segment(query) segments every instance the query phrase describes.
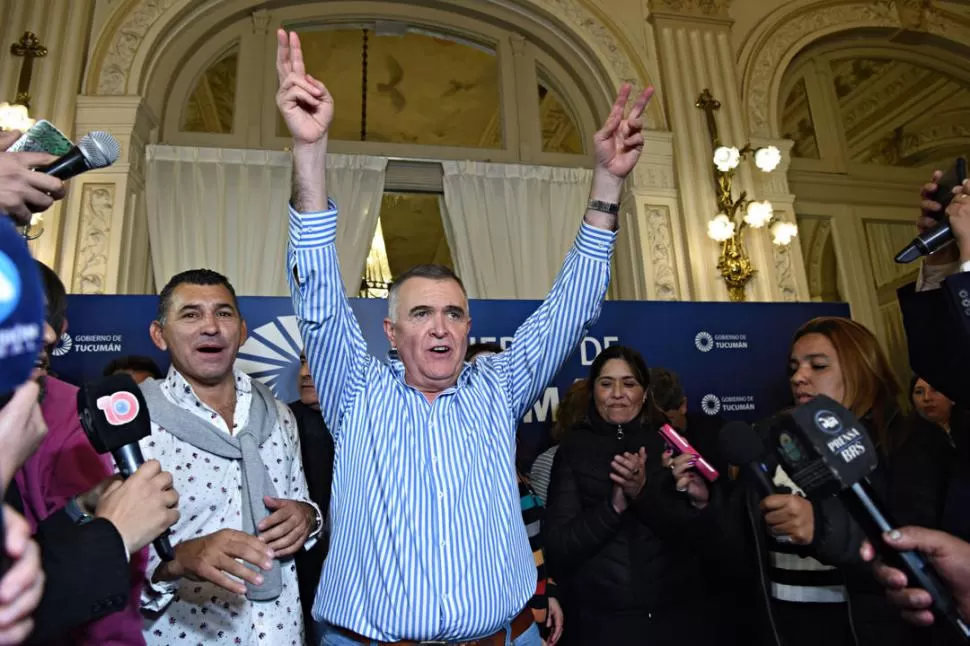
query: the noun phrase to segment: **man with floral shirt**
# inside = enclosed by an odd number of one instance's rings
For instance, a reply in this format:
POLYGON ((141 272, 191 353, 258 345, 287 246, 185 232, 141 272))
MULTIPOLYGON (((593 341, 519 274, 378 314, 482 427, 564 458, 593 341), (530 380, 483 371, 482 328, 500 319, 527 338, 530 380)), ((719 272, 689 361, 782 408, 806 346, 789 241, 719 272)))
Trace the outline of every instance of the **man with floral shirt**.
POLYGON ((158 317, 149 330, 156 347, 169 352, 173 364, 164 380, 148 380, 141 385, 152 419, 152 435, 140 441, 145 458, 155 458, 173 474, 180 497, 181 520, 171 529, 175 560, 163 563, 152 549, 141 605, 153 619, 143 630, 147 643, 266 644, 303 646, 304 629, 293 554, 311 546, 322 524, 319 510, 309 499, 302 464, 297 426, 288 406, 275 399, 264 384, 232 367, 246 333, 233 288, 225 277, 204 268, 177 274, 161 292, 158 317))

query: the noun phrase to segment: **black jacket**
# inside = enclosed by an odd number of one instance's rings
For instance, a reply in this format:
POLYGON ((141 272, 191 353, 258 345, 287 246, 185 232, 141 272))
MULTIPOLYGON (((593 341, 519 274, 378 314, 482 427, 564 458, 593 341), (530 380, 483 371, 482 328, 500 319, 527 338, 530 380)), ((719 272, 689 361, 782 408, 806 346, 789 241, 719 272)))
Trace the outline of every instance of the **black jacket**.
POLYGON ((634 423, 622 426, 609 426, 591 409, 588 420, 566 433, 555 459, 551 479, 545 529, 546 555, 552 576, 557 580, 569 628, 563 634, 563 644, 648 643, 652 646, 683 643, 689 625, 689 640, 704 641, 703 631, 710 629, 715 644, 717 623, 710 613, 717 607, 709 586, 711 579, 701 575, 698 554, 693 548, 705 534, 714 531, 702 515, 690 506, 685 495, 677 493, 669 470, 663 469, 660 461, 665 445, 657 432, 634 423), (625 513, 618 514, 611 505, 610 463, 615 455, 624 451, 637 452, 641 446, 647 450, 646 487, 625 513))
MULTIPOLYGON (((42 599, 33 616, 35 628, 27 644, 42 644, 53 640, 66 638, 70 630, 124 609, 128 602, 131 588, 130 570, 122 538, 112 523, 103 519, 97 519, 82 525, 76 525, 63 509, 54 513, 40 523, 34 538, 40 547, 45 583, 42 599)), ((22 510, 22 500, 14 482, 6 493, 6 502, 18 510, 22 510)))
MULTIPOLYGON (((310 498, 317 504, 325 520, 328 514, 333 474, 334 450, 333 438, 324 423, 320 412, 298 401, 290 404, 297 423, 301 446, 302 461, 310 498)), ((317 542, 311 549, 298 551, 294 556, 298 579, 298 583, 305 624, 308 628, 313 625, 312 608, 323 565, 329 546, 329 530, 324 530, 320 535, 317 542)))
POLYGON ((940 289, 916 292, 914 282, 901 287, 897 292, 907 338, 910 364, 914 372, 925 379, 936 388, 963 407, 970 407, 970 338, 970 307, 963 304, 970 301, 970 272, 958 272, 947 278, 940 289))

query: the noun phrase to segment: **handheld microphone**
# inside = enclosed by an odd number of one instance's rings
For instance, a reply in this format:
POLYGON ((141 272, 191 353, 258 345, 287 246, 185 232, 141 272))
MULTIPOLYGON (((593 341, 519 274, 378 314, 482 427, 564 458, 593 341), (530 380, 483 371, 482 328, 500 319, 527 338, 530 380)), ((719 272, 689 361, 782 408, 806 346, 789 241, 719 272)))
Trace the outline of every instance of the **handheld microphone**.
MULTIPOLYGON (((90 443, 99 454, 110 453, 123 477, 129 477, 145 462, 137 441, 151 434, 150 418, 147 404, 141 391, 131 376, 126 373, 119 373, 85 385, 78 391, 77 400, 79 417, 90 443)), ((175 557, 167 531, 154 540, 153 545, 162 561, 170 561, 175 557)))
POLYGON ((763 460, 766 450, 765 444, 757 435, 750 425, 742 421, 732 421, 723 427, 719 434, 719 447, 722 454, 729 463, 738 466, 743 474, 756 488, 761 498, 765 498, 778 492, 769 475, 767 466, 763 460))
POLYGON ((107 167, 116 162, 121 152, 120 145, 115 138, 105 131, 94 131, 86 135, 67 153, 48 166, 36 168, 39 171, 65 181, 86 171, 107 167))
POLYGON ((936 226, 914 238, 912 242, 895 256, 895 262, 901 264, 910 263, 923 256, 932 254, 955 239, 947 216, 943 213, 954 197, 953 188, 962 184, 967 178, 967 160, 961 157, 956 160, 954 167, 936 183, 938 187, 931 199, 941 204, 940 212, 942 216, 936 226))
POLYGON ((826 396, 821 395, 781 416, 771 429, 771 442, 792 479, 813 501, 839 495, 850 513, 859 524, 883 558, 905 572, 911 585, 926 590, 932 597, 934 615, 950 623, 965 640, 970 638, 970 627, 960 618, 951 594, 930 564, 915 550, 901 552, 885 548, 881 536, 895 528, 895 524, 888 513, 883 510, 867 479, 878 463, 876 450, 864 428, 850 411, 826 396))

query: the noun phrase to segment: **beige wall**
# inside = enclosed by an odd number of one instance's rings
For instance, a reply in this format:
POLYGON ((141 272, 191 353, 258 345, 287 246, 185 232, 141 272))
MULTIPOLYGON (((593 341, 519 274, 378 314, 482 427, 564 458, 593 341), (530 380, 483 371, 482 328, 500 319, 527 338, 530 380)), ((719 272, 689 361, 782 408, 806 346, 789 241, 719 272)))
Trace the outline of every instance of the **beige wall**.
MULTIPOLYGON (((892 31, 907 27, 951 43, 970 42, 970 13, 958 3, 936 2, 932 13, 917 19, 897 11, 897 3, 809 0, 517 0, 504 9, 484 0, 458 0, 436 3, 429 0, 428 7, 456 4, 502 17, 536 42, 553 49, 584 81, 594 114, 605 114, 612 93, 623 80, 655 84, 659 95, 647 118, 651 131, 644 158, 630 186, 618 259, 616 297, 725 300, 728 295, 714 268, 719 246, 706 237, 706 223, 716 210, 710 176, 710 145, 702 113, 692 106, 701 89, 709 86, 723 105, 718 120, 722 140, 740 146, 749 140, 786 148, 777 110, 785 71, 801 50, 846 28, 879 27, 892 31)), ((5 0, 0 53, 0 96, 11 99, 20 62, 9 54, 9 45, 27 28, 37 32, 52 54, 35 65, 33 115, 48 117, 73 137, 93 128, 109 129, 123 142, 123 160, 111 169, 77 178, 67 201, 48 215, 47 233, 34 245, 40 258, 56 267, 74 291, 137 292, 153 289, 143 203, 143 147, 155 140, 175 74, 192 52, 214 37, 226 21, 273 4, 250 0, 5 0)), ((744 169, 737 181, 752 194, 771 199, 782 219, 815 218, 807 233, 814 236, 820 218, 827 221, 824 234, 833 236, 840 292, 850 303, 855 316, 875 330, 891 347, 899 349, 898 316, 885 294, 902 276, 889 270, 876 250, 906 234, 916 188, 926 169, 865 169, 837 159, 830 164, 794 163, 769 178, 744 169)), ((748 245, 758 271, 748 290, 750 300, 807 300, 811 297, 802 254, 827 244, 773 248, 764 232, 749 232, 748 245)), ((253 15, 252 30, 269 30, 282 8, 253 15)), ((838 124, 823 119, 816 123, 819 137, 836 142, 838 124)), ((327 10, 349 10, 364 3, 330 2, 327 10)))

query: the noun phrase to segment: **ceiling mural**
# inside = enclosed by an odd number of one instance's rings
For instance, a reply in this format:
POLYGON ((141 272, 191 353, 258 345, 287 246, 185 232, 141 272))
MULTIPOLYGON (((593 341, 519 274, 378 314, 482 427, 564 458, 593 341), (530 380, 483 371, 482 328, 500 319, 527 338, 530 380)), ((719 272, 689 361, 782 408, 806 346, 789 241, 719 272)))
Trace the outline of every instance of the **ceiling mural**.
MULTIPOLYGON (((441 146, 495 149, 504 147, 498 56, 488 47, 413 30, 399 35, 378 35, 371 29, 308 30, 301 35, 308 73, 324 81, 340 108, 330 129, 334 140, 391 142, 441 146)), ((186 132, 231 133, 234 107, 238 54, 232 50, 202 73, 183 111, 181 129, 186 132)), ((544 152, 582 154, 585 148, 575 119, 539 69, 537 95, 544 152)), ((277 133, 285 137, 285 125, 278 118, 277 133)))
POLYGON ((234 118, 238 62, 239 58, 237 47, 233 47, 199 77, 183 111, 180 129, 185 132, 216 133, 232 133, 234 118))
MULTIPOLYGON (((832 94, 836 100, 849 160, 858 163, 913 167, 944 163, 958 154, 965 153, 970 132, 970 86, 922 65, 886 58, 845 57, 828 61, 831 72, 832 94)), ((813 120, 804 78, 795 83, 782 105, 783 135, 794 140, 793 156, 818 159, 817 123, 813 120)), ((814 74, 816 66, 802 65, 797 74, 814 74)))

